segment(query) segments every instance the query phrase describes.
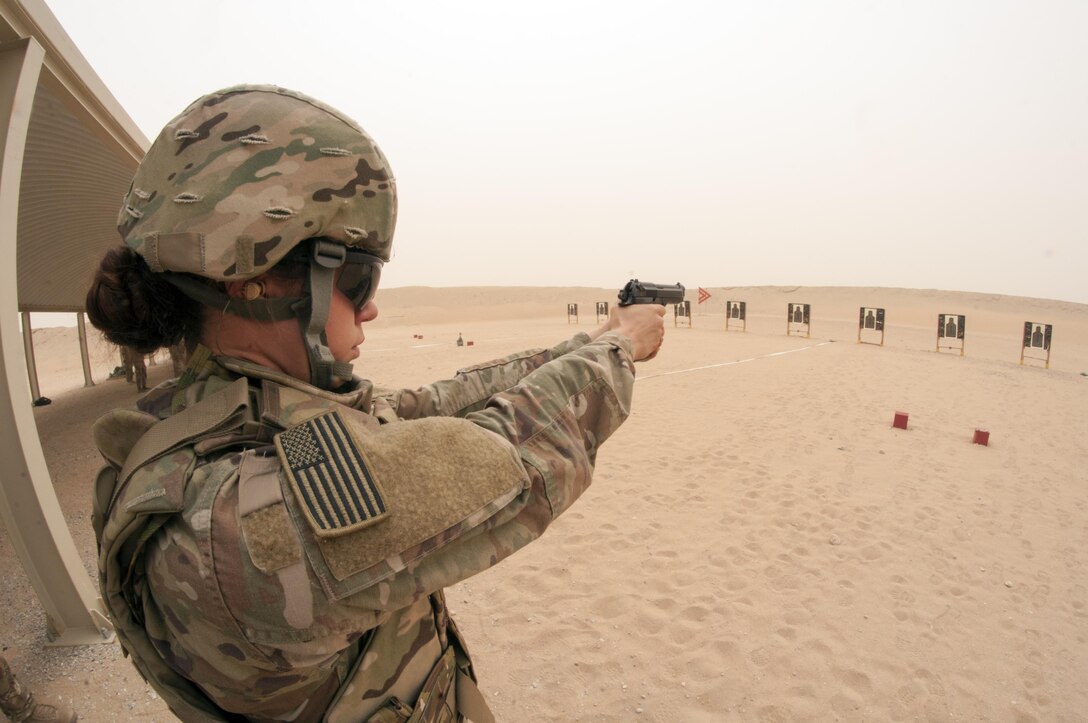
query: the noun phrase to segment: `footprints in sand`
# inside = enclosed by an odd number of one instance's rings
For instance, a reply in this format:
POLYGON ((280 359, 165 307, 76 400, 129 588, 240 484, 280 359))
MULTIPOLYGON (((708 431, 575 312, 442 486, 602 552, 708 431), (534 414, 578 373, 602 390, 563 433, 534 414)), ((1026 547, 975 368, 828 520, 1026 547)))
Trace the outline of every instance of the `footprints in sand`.
POLYGON ((732 575, 725 578, 723 582, 725 589, 731 592, 736 592, 744 589, 748 587, 748 581, 744 576, 738 575, 732 575))
POLYGON ((1030 599, 1033 606, 1037 609, 1043 609, 1047 606, 1051 590, 1050 586, 1046 584, 1039 584, 1033 589, 1030 599))
MULTIPOLYGON (((505 711, 528 712, 549 687, 570 687, 540 719, 633 720, 1015 720, 1070 718, 1068 696, 1076 694, 1085 664, 1071 655, 1088 648, 1088 558, 1085 524, 1087 494, 1050 469, 1048 488, 1038 484, 1025 460, 1017 470, 1001 446, 952 455, 931 427, 892 437, 882 408, 873 410, 879 430, 834 429, 817 413, 794 404, 789 425, 741 424, 743 409, 686 437, 680 433, 628 442, 620 435, 601 451, 601 470, 607 470, 574 510, 555 521, 542 542, 517 553, 512 566, 489 571, 506 576, 504 584, 481 587, 480 599, 499 607, 496 626, 482 618, 487 648, 473 647, 483 663, 529 671, 517 681, 534 681, 537 668, 580 666, 570 679, 546 678, 505 711), (532 600, 531 614, 509 613, 507 587, 532 600)), ((683 413, 710 419, 711 400, 698 400, 683 413)), ((863 395, 848 392, 849 404, 868 404, 863 395)), ((842 422, 858 415, 836 410, 842 422)))
POLYGON ((891 549, 891 545, 885 542, 864 546, 859 551, 860 556, 865 560, 869 562, 877 561, 884 556, 885 552, 891 549))
POLYGON ((797 631, 793 627, 787 626, 776 629, 775 634, 787 641, 791 642, 797 640, 797 631))
POLYGON ((866 673, 852 669, 833 668, 832 671, 836 679, 847 688, 863 698, 867 697, 872 692, 872 684, 870 678, 866 673))
POLYGON ((757 667, 766 667, 771 661, 773 656, 771 650, 765 646, 761 646, 749 652, 748 657, 757 667))

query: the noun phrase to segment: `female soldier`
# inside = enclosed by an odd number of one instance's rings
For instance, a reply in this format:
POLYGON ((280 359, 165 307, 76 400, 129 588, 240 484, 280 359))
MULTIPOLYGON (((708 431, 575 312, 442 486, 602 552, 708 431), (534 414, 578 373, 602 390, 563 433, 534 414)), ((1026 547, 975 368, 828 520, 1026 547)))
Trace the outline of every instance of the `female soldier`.
POLYGON ((119 217, 123 246, 106 254, 88 296, 88 314, 109 339, 146 353, 185 339, 193 355, 183 376, 152 391, 135 410, 118 410, 95 423, 95 439, 108 463, 96 481, 95 517, 102 591, 126 651, 175 712, 185 720, 379 721, 492 719, 474 681, 466 650, 446 612, 442 588, 488 568, 537 537, 589 484, 598 447, 626 418, 631 400, 634 361, 653 357, 663 340, 662 306, 618 309, 604 326, 547 350, 529 351, 462 371, 455 378, 413 390, 383 390, 351 375, 365 323, 377 316, 373 298, 383 263, 389 260, 396 211, 395 185, 385 157, 356 123, 314 99, 273 86, 239 86, 202 97, 166 126, 139 167, 119 217))

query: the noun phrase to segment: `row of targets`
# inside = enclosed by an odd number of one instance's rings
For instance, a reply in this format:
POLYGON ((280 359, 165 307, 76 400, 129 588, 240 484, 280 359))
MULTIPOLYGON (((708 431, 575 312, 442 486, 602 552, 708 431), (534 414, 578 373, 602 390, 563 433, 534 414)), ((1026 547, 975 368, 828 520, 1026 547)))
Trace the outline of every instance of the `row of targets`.
MULTIPOLYGON (((1024 325, 1020 364, 1024 364, 1026 360, 1042 361, 1049 369, 1053 324, 1025 321, 1024 325), (1046 352, 1043 357, 1037 352, 1046 352)), ((961 314, 940 313, 937 318, 936 352, 946 349, 959 352, 961 356, 965 355, 966 316, 961 314)), ((859 307, 857 343, 883 346, 885 338, 886 309, 879 307, 859 307)), ((811 337, 811 305, 807 303, 791 303, 787 304, 786 335, 811 337)), ((725 331, 746 331, 747 304, 743 300, 727 300, 726 305, 725 331)), ((687 300, 674 305, 674 326, 692 327, 691 301, 687 300)), ((609 301, 596 302, 596 315, 598 324, 609 316, 609 301)), ((569 303, 567 307, 568 323, 578 323, 578 303, 569 303)))

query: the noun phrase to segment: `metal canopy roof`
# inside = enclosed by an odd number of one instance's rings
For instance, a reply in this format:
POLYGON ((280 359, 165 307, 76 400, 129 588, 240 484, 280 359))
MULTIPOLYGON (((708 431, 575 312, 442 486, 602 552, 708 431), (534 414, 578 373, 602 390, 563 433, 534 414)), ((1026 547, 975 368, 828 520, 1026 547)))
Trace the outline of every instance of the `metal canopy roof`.
POLYGON ((18 293, 19 311, 81 311, 84 307, 84 297, 105 249, 121 242, 116 228, 117 211, 137 165, 135 158, 121 156, 90 131, 84 121, 73 114, 51 89, 40 86, 34 101, 29 128, 22 176, 19 208, 18 293))
POLYGON ((120 242, 115 223, 122 196, 150 143, 104 85, 41 0, 0 0, 0 44, 31 36, 45 49, 45 58, 31 112, 24 159, 19 202, 17 267, 19 311, 83 311, 86 291, 104 251, 120 242))

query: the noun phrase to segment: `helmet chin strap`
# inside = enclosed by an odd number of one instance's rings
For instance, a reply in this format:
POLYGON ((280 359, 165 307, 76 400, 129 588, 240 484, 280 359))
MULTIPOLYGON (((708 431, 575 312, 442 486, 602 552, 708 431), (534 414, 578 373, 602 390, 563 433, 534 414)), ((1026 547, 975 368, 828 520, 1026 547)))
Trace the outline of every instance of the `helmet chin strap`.
POLYGON ((328 346, 325 328, 328 321, 335 283, 336 270, 346 261, 346 249, 340 245, 319 239, 314 241, 305 290, 301 297, 291 298, 259 299, 241 303, 219 290, 185 274, 164 272, 163 276, 189 297, 211 308, 258 321, 270 321, 297 318, 310 366, 310 384, 332 392, 352 379, 352 364, 335 360, 328 346))
POLYGON ((307 282, 306 295, 298 302, 296 312, 304 342, 309 356, 311 384, 322 389, 333 391, 352 378, 352 364, 335 360, 328 344, 325 329, 328 320, 334 290, 336 270, 346 261, 346 249, 341 245, 318 239, 314 243, 307 282))

